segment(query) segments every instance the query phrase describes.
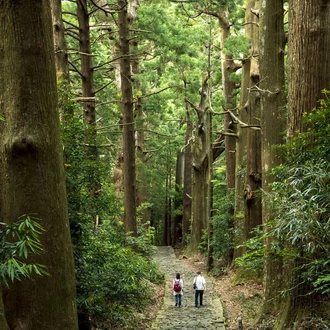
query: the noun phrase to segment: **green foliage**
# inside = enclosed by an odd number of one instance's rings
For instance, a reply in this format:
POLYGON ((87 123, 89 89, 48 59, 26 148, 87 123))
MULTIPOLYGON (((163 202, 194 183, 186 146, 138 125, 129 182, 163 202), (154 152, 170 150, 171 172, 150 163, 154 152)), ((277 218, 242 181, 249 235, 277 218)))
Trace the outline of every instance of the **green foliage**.
POLYGON ((198 246, 199 250, 202 254, 206 256, 208 252, 208 230, 206 229, 204 229, 202 233, 201 241, 198 246))
POLYGON ((42 245, 40 241, 40 236, 44 230, 38 221, 41 220, 31 216, 23 215, 16 222, 10 223, 0 223, 0 283, 8 284, 8 279, 12 281, 31 277, 33 274, 40 275, 48 275, 46 267, 44 265, 27 262, 30 255, 38 255, 44 252, 42 245))
POLYGON ((306 115, 304 122, 309 128, 307 132, 299 134, 288 143, 283 149, 288 159, 287 163, 277 168, 275 172, 280 179, 273 184, 273 192, 270 199, 271 206, 276 212, 276 218, 273 223, 272 232, 274 237, 282 248, 282 253, 288 260, 300 260, 297 270, 302 281, 311 285, 315 291, 327 295, 330 291, 330 279, 328 275, 330 271, 329 247, 330 243, 330 171, 329 154, 330 138, 329 131, 330 105, 329 92, 324 92, 324 99, 320 101, 320 106, 309 115, 306 115))
POLYGON ((137 237, 129 236, 127 237, 127 241, 130 246, 134 248, 135 251, 137 251, 142 254, 146 257, 150 257, 151 256, 153 252, 155 252, 156 248, 153 244, 155 237, 155 228, 151 226, 150 227, 150 223, 144 223, 146 224, 142 224, 138 225, 138 235, 137 237))
POLYGON ((246 251, 243 256, 235 259, 235 263, 239 266, 240 270, 240 274, 241 280, 253 279, 257 280, 260 279, 263 271, 263 263, 264 255, 267 253, 265 249, 264 244, 265 235, 264 235, 261 227, 259 228, 255 228, 252 233, 253 237, 249 239, 244 246, 238 246, 243 247, 247 250, 246 251))
POLYGON ((230 253, 233 248, 233 229, 232 225, 233 217, 229 210, 233 210, 234 204, 234 198, 231 194, 226 195, 225 172, 225 166, 223 165, 216 170, 214 182, 213 184, 214 188, 214 195, 212 223, 213 234, 211 243, 213 248, 213 254, 214 258, 219 259, 221 258, 229 262, 230 258, 230 253))
POLYGON ((163 278, 158 272, 155 265, 148 259, 137 253, 130 246, 132 238, 127 241, 122 224, 114 220, 106 220, 103 225, 95 228, 85 229, 81 257, 77 261, 78 301, 78 305, 80 312, 85 311, 97 326, 104 329, 110 319, 113 327, 123 324, 129 329, 134 329, 134 316, 136 311, 141 312, 146 304, 150 301, 152 293, 152 287, 151 282, 160 283, 163 278))

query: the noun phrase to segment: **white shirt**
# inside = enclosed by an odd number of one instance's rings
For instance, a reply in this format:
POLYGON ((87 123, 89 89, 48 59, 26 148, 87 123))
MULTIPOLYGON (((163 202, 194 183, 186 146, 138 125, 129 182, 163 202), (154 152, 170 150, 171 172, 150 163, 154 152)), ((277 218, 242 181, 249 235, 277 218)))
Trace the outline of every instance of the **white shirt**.
POLYGON ((196 275, 198 276, 194 278, 194 282, 196 285, 196 290, 204 290, 205 288, 206 282, 204 277, 200 275, 196 275))

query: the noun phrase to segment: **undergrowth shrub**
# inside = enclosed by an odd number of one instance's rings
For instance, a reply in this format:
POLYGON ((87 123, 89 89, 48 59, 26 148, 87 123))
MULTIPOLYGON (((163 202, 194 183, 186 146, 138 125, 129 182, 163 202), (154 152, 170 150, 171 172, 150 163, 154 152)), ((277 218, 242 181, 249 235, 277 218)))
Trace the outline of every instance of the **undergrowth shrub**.
POLYGON ((262 278, 263 268, 263 261, 265 253, 267 253, 264 246, 264 241, 265 237, 262 230, 262 226, 253 229, 252 237, 248 240, 244 246, 238 246, 247 249, 243 256, 236 258, 235 261, 236 265, 238 265, 240 270, 240 280, 259 280, 262 278))
POLYGON ((33 274, 40 275, 49 275, 45 266, 40 264, 30 263, 27 258, 31 255, 37 255, 42 254, 44 250, 40 240, 40 236, 44 230, 40 223, 40 220, 32 216, 23 215, 18 218, 16 222, 10 223, 6 223, 0 222, 0 282, 8 287, 8 281, 22 280, 25 278, 30 278, 33 274))
POLYGON ((80 309, 80 313, 88 314, 94 325, 102 329, 115 329, 116 326, 122 325, 134 329, 136 312, 142 312, 144 308, 151 300, 154 286, 150 283, 160 283, 164 278, 159 274, 156 267, 151 260, 135 252, 127 242, 123 227, 120 223, 105 221, 103 225, 87 231, 85 229, 82 257, 79 261, 77 273, 78 289, 78 305, 80 309))
MULTIPOLYGON (((234 239, 233 212, 231 212, 234 208, 234 198, 233 194, 226 194, 225 171, 225 165, 218 167, 215 174, 215 179, 213 183, 214 193, 212 215, 212 229, 213 235, 210 243, 212 246, 214 259, 222 259, 226 264, 230 261, 232 253, 234 247, 233 243, 234 239)), ((200 245, 206 250, 207 244, 207 235, 204 240, 204 244, 200 245)))
POLYGON ((329 160, 330 144, 330 105, 329 92, 324 91, 324 98, 320 102, 320 106, 304 118, 305 123, 310 129, 294 138, 290 139, 288 143, 282 147, 288 161, 274 170, 279 180, 273 184, 270 201, 276 210, 276 217, 273 222, 272 231, 273 236, 282 246, 282 253, 286 260, 300 260, 296 270, 302 282, 311 286, 310 294, 314 291, 325 297, 330 293, 330 259, 329 255, 330 237, 330 164, 329 160))

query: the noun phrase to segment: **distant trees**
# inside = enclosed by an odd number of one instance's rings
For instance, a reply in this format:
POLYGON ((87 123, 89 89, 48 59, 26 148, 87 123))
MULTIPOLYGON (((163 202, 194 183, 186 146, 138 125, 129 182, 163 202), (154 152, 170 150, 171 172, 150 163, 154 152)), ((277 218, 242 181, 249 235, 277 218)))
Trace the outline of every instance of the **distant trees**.
MULTIPOLYGON (((9 289, 3 287, 3 302, 8 329, 22 328, 27 329, 78 329, 76 304, 75 275, 69 227, 63 163, 59 132, 59 118, 57 108, 57 93, 50 2, 25 1, 14 4, 10 1, 2 0, 0 4, 0 20, 1 24, 0 41, 1 56, 0 69, 1 82, 0 93, 0 103, 1 113, 4 118, 0 128, 1 142, 0 150, 1 164, 1 208, 1 220, 11 224, 24 214, 38 218, 45 230, 40 237, 45 253, 29 257, 30 262, 45 265, 50 276, 35 276, 29 281, 9 283, 9 289)), ((7 328, 2 323, 1 328, 7 328)))

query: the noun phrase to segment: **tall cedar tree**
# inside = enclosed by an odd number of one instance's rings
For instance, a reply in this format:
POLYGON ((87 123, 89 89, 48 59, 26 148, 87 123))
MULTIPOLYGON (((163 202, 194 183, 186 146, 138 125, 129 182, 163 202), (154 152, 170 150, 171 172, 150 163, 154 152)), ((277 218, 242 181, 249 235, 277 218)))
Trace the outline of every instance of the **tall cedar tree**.
POLYGON ((136 212, 136 185, 135 142, 135 131, 133 105, 133 94, 130 52, 129 37, 129 27, 130 25, 128 13, 128 2, 124 0, 118 0, 118 6, 119 10, 118 15, 119 30, 120 50, 120 64, 121 82, 122 104, 123 132, 123 156, 124 160, 123 165, 124 189, 124 212, 125 210, 124 221, 126 232, 130 232, 135 236, 137 235, 136 212))
MULTIPOLYGON (((261 105, 261 146, 262 176, 262 187, 264 191, 271 192, 271 183, 275 180, 271 170, 282 162, 274 146, 282 144, 286 121, 284 89, 285 82, 284 77, 284 49, 285 45, 283 0, 266 0, 261 7, 260 12, 260 48, 259 55, 260 73, 261 105)), ((282 268, 282 263, 275 254, 270 252, 265 256, 264 279, 264 295, 262 308, 262 312, 268 314, 279 307, 276 293, 280 290, 283 283, 281 276, 282 268)), ((273 219, 272 211, 265 202, 262 209, 263 218, 263 222, 267 231, 267 223, 273 219)), ((271 247, 271 241, 267 240, 264 245, 271 247)))
MULTIPOLYGON (((303 115, 310 112, 318 105, 318 101, 322 98, 322 89, 330 90, 330 5, 329 1, 317 0, 312 2, 292 0, 289 3, 289 31, 288 54, 288 121, 287 134, 289 139, 294 136, 299 132, 304 132, 309 129, 303 122, 303 115)), ((303 264, 302 258, 297 258, 285 267, 284 274, 290 295, 286 297, 282 312, 278 323, 277 328, 281 330, 287 329, 292 326, 295 321, 299 321, 303 316, 310 316, 311 311, 319 309, 316 297, 308 294, 313 288, 303 282, 299 276, 299 271, 295 268, 303 264)))
POLYGON ((242 110, 246 113, 248 126, 252 126, 247 129, 247 138, 246 171, 244 191, 245 209, 245 216, 243 228, 243 243, 251 237, 253 229, 262 223, 262 216, 260 192, 261 184, 261 144, 260 121, 261 114, 260 111, 260 93, 256 87, 259 83, 259 65, 258 56, 259 34, 258 17, 255 13, 259 11, 260 1, 249 0, 247 8, 248 9, 246 22, 249 23, 245 28, 248 36, 251 41, 251 46, 249 52, 248 90, 249 90, 248 96, 242 110))
POLYGON ((188 250, 193 253, 198 252, 198 246, 202 239, 203 231, 208 229, 208 223, 210 220, 210 206, 207 204, 211 203, 211 199, 209 185, 212 183, 209 180, 211 176, 210 172, 212 168, 212 161, 210 164, 210 156, 212 151, 211 146, 211 114, 207 102, 209 95, 209 85, 208 87, 209 73, 203 79, 200 94, 200 101, 198 106, 196 106, 187 99, 186 100, 194 109, 197 115, 197 119, 194 136, 195 140, 192 149, 192 166, 193 170, 192 193, 192 221, 191 238, 188 250))
MULTIPOLYGON (((246 183, 244 191, 246 192, 250 187, 252 195, 245 194, 245 218, 244 231, 243 235, 245 240, 251 237, 251 231, 262 223, 262 211, 260 193, 262 176, 261 161, 261 134, 259 129, 261 112, 260 105, 260 92, 252 89, 259 84, 259 63, 258 59, 259 51, 259 35, 258 16, 254 13, 249 16, 249 22, 254 22, 250 24, 251 31, 250 66, 249 77, 250 91, 248 99, 248 124, 252 126, 252 128, 248 130, 247 145, 247 158, 246 183)), ((251 2, 250 13, 259 11, 261 1, 257 0, 252 0, 251 2)))
POLYGON ((45 252, 41 255, 29 258, 29 262, 42 264, 48 267, 49 276, 37 276, 30 280, 11 283, 9 289, 4 289, 3 296, 6 321, 10 329, 24 329, 28 330, 43 329, 78 329, 76 307, 74 266, 68 219, 63 163, 59 133, 59 121, 57 109, 56 79, 50 6, 50 2, 28 0, 20 1, 0 0, 0 46, 1 50, 0 73, 2 83, 0 88, 1 114, 5 117, 0 129, 1 139, 0 155, 1 165, 0 185, 1 189, 1 221, 14 222, 22 215, 32 215, 39 218, 46 231, 42 234, 41 239, 45 252))

